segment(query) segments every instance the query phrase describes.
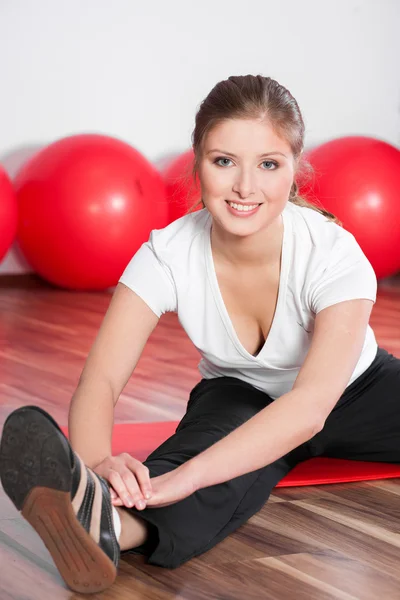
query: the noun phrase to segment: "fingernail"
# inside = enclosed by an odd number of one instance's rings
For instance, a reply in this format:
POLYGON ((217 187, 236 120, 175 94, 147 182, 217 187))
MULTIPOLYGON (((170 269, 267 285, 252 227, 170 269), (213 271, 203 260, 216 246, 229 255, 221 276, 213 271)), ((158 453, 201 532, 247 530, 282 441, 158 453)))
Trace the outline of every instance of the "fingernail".
POLYGON ((145 494, 145 498, 148 499, 151 497, 151 493, 150 492, 146 492, 145 494))
POLYGON ((145 502, 142 500, 140 500, 137 505, 139 509, 144 509, 145 507, 145 502))

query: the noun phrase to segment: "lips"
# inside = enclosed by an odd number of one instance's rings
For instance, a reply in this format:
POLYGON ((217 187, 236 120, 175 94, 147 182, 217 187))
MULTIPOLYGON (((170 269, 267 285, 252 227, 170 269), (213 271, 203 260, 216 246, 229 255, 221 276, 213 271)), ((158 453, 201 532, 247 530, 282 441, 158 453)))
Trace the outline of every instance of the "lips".
POLYGON ((234 200, 236 201, 225 200, 225 202, 229 204, 230 202, 238 205, 246 207, 247 206, 261 205, 261 203, 254 203, 256 202, 250 203, 245 203, 241 202, 234 200))
POLYGON ((228 201, 226 201, 227 207, 229 212, 233 215, 239 217, 247 217, 252 215, 257 212, 261 204, 257 203, 252 204, 234 203, 242 206, 254 206, 255 204, 255 208, 250 210, 241 209, 236 209, 230 205, 228 201))

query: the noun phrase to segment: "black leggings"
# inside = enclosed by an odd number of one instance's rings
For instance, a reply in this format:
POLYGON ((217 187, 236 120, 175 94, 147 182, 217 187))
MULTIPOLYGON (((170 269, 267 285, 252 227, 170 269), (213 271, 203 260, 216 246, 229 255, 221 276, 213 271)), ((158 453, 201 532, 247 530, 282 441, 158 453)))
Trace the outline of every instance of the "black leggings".
MULTIPOLYGON (((127 509, 147 521, 150 533, 145 545, 121 553, 145 554, 148 563, 168 568, 175 568, 192 558, 209 550, 247 521, 263 507, 276 484, 298 463, 311 457, 325 456, 358 460, 400 463, 400 360, 379 347, 376 358, 368 369, 347 388, 328 417, 322 430, 310 440, 269 465, 222 483, 198 490, 190 496, 174 504, 162 508, 127 509)), ((192 458, 231 432, 273 401, 268 395, 242 380, 230 376, 211 379, 202 379, 191 391, 186 412, 173 435, 152 452, 144 462, 153 477, 166 473, 192 458)))

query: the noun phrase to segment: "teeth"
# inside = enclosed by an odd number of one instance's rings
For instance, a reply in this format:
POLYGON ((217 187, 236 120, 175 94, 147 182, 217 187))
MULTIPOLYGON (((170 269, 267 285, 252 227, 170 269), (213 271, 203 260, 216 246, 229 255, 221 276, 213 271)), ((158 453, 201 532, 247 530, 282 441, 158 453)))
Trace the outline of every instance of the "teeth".
POLYGON ((246 206, 240 205, 237 204, 232 202, 228 202, 229 205, 235 209, 241 211, 247 212, 252 210, 258 207, 258 204, 246 206))

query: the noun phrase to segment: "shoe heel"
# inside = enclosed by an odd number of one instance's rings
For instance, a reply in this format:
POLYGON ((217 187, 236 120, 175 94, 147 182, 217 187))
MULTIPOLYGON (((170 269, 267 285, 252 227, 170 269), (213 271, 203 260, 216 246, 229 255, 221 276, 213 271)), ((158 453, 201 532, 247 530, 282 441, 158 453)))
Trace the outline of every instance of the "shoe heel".
POLYGON ((117 575, 117 568, 81 525, 73 512, 69 493, 46 488, 36 487, 32 491, 24 505, 22 512, 23 517, 27 520, 40 536, 50 553, 61 576, 69 588, 76 592, 83 593, 91 593, 102 592, 113 584, 117 575))

